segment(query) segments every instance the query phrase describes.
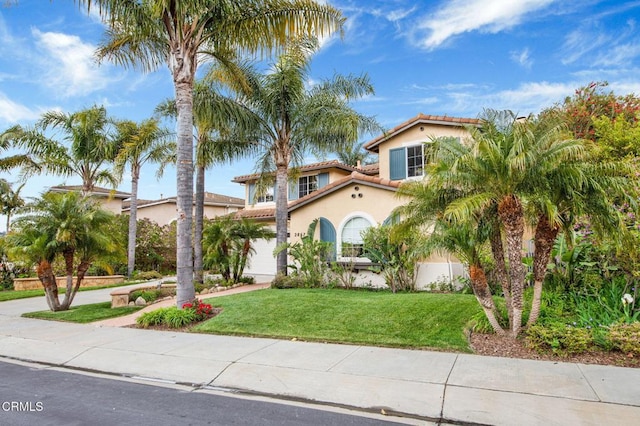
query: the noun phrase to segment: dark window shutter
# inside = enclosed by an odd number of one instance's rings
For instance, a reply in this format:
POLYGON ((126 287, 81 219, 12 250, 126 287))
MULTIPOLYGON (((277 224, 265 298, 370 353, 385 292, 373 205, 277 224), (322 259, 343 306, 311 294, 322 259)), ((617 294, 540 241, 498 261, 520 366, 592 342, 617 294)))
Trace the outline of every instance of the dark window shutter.
POLYGON ((290 201, 298 199, 298 182, 297 180, 295 181, 290 181, 289 184, 289 191, 288 196, 290 201))
POLYGON ((249 183, 249 194, 248 203, 251 205, 255 204, 256 200, 255 199, 256 191, 255 184, 251 183, 250 185, 249 183))
POLYGON ((321 216, 320 221, 320 240, 332 243, 331 258, 330 260, 336 260, 336 231, 334 227, 331 222, 327 219, 321 216))
POLYGON ((406 150, 403 146, 403 148, 392 149, 389 151, 390 161, 390 180, 402 180, 406 178, 406 150))
POLYGON ((317 182, 317 188, 319 189, 329 184, 329 174, 327 173, 321 173, 318 175, 317 182))

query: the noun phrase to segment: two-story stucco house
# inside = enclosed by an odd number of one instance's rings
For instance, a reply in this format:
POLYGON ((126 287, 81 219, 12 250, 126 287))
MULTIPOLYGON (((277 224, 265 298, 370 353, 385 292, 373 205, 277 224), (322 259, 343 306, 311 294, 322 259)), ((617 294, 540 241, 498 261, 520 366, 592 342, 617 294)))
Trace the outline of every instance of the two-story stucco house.
MULTIPOLYGON (((424 160, 423 145, 433 139, 444 136, 464 138, 468 135, 465 125, 478 125, 479 121, 474 119, 419 114, 363 145, 370 152, 378 155, 378 164, 361 167, 348 166, 335 161, 311 164, 301 168, 297 180, 290 182, 288 210, 289 214, 289 241, 295 243, 305 234, 310 223, 315 219, 319 219, 318 238, 334 243, 334 255, 337 260, 349 260, 362 244, 361 232, 369 227, 378 225, 390 220, 394 210, 404 202, 395 194, 403 181, 423 178, 424 160)), ((257 219, 274 226, 275 205, 272 192, 255 197, 255 183, 260 175, 237 176, 233 181, 246 185, 245 209, 236 215, 257 219)), ((418 287, 424 287, 433 282, 441 280, 449 280, 462 273, 462 266, 454 259, 447 256, 435 257, 424 260, 420 266, 418 274, 418 287)), ((247 273, 274 274, 277 267, 272 253, 274 243, 260 242, 256 248, 256 252, 247 273)), ((358 263, 366 263, 369 259, 357 257, 358 263)))

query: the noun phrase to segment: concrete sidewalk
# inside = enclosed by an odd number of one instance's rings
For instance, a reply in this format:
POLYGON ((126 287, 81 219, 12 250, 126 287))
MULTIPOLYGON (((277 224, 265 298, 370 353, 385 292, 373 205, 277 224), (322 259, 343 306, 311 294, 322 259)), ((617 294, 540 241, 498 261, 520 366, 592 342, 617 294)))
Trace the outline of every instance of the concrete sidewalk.
MULTIPOLYGON (((149 378, 189 385, 205 389, 227 389, 280 398, 301 400, 362 410, 421 419, 426 422, 504 425, 640 425, 640 369, 489 357, 463 354, 225 336, 171 332, 45 321, 18 317, 23 312, 46 309, 44 298, 0 302, 0 356, 50 365, 139 378, 149 378)), ((79 293, 76 304, 88 303, 109 293, 99 291, 79 293)))

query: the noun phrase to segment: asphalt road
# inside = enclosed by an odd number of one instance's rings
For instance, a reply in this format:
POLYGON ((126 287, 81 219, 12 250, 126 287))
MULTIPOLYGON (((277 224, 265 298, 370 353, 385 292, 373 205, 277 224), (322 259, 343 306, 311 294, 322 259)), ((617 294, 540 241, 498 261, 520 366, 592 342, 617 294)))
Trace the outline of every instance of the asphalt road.
POLYGON ((127 424, 143 426, 180 425, 258 425, 262 426, 315 425, 366 426, 395 424, 381 420, 304 407, 297 404, 276 403, 221 395, 209 392, 173 388, 105 378, 68 371, 33 367, 0 361, 0 425, 16 426, 75 425, 122 425, 127 424))

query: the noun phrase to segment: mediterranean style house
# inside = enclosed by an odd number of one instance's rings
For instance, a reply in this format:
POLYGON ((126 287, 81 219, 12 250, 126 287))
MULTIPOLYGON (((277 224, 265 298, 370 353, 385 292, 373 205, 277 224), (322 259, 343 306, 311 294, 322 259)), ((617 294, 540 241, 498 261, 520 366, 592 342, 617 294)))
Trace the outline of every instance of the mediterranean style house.
MULTIPOLYGON (((362 166, 349 166, 334 160, 303 166, 288 186, 289 240, 293 244, 306 234, 309 224, 317 218, 319 224, 316 237, 333 243, 335 260, 366 265, 369 260, 359 255, 362 247, 361 232, 369 227, 387 223, 392 219, 394 210, 404 202, 396 194, 398 188, 405 180, 422 179, 424 164, 423 146, 431 140, 443 136, 463 138, 469 135, 465 126, 475 126, 480 123, 477 119, 419 114, 363 145, 368 151, 378 156, 378 164, 362 166)), ((256 184, 260 174, 237 176, 233 181, 245 185, 245 208, 235 215, 261 221, 275 228, 275 204, 272 189, 256 195, 256 184)), ((434 256, 422 262, 418 270, 417 288, 428 288, 430 283, 445 281, 449 282, 463 273, 462 264, 448 256, 434 256)), ((256 251, 246 272, 252 274, 275 274, 276 264, 273 254, 274 242, 260 241, 256 246, 256 251)), ((367 280, 375 284, 375 277, 367 280)))

